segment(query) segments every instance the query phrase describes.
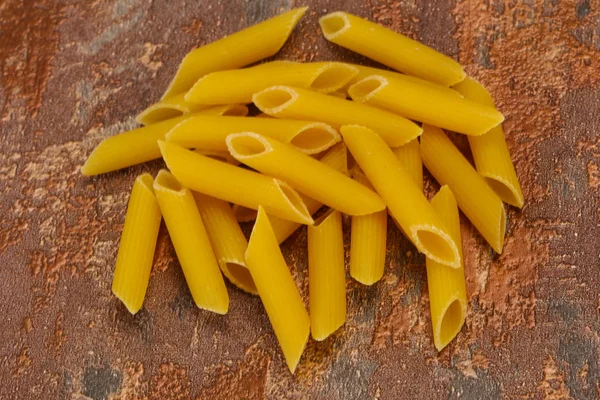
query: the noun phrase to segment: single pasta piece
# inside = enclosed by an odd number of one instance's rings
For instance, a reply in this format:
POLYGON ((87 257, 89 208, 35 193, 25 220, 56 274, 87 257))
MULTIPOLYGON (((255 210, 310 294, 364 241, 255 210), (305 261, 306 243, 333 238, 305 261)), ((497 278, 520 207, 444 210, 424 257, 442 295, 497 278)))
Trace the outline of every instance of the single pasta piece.
MULTIPOLYGON (((320 159, 319 161, 324 164, 335 169, 343 174, 348 175, 348 171, 347 167, 348 163, 347 156, 347 150, 344 143, 340 142, 327 151, 320 159)), ((302 226, 302 224, 272 216, 270 216, 270 221, 278 243, 282 243, 298 229, 302 226)), ((300 194, 300 196, 305 204, 310 215, 314 215, 323 205, 323 204, 307 196, 300 194)))
MULTIPOLYGON (((236 204, 232 205, 232 210, 238 222, 248 222, 256 220, 257 210, 252 209, 236 204)), ((276 217, 271 217, 274 218, 276 217)))
POLYGON ((373 106, 388 110, 408 118, 468 135, 478 136, 483 134, 501 123, 504 119, 503 115, 494 108, 487 106, 447 93, 408 81, 392 80, 379 75, 372 75, 351 86, 347 91, 353 100, 373 106))
POLYGON ((310 224, 314 222, 298 193, 286 183, 250 170, 230 165, 193 152, 172 143, 159 141, 160 150, 168 168, 183 185, 193 190, 213 197, 250 208, 257 209, 260 204, 273 215, 286 219, 305 224, 310 224))
POLYGON ((173 175, 165 170, 160 170, 154 182, 154 188, 159 205, 193 299, 199 308, 221 314, 227 314, 229 303, 229 296, 209 239, 191 191, 181 185, 173 175))
POLYGON ((232 134, 227 137, 227 144, 231 155, 241 162, 265 174, 284 181, 303 194, 344 213, 351 215, 364 215, 385 209, 385 204, 377 194, 343 174, 311 157, 296 150, 276 140, 255 133, 248 132, 232 134))
POLYGON ((420 147, 418 139, 415 139, 410 142, 402 146, 391 148, 397 158, 405 169, 410 175, 421 191, 423 191, 423 167, 421 158, 420 147))
POLYGON ((294 281, 282 254, 264 209, 259 206, 257 219, 252 231, 246 253, 246 262, 281 348, 289 369, 293 374, 300 359, 308 339, 310 328, 310 319, 294 281))
MULTIPOLYGON (((468 138, 476 169, 503 201, 518 208, 522 208, 524 200, 521 188, 510 155, 502 127, 498 125, 485 134, 477 137, 468 136, 468 138)), ((466 99, 494 108, 494 102, 488 91, 478 81, 468 77, 460 83, 454 86, 454 89, 463 94, 466 99)))
MULTIPOLYGON (((351 224, 350 274, 352 278, 365 285, 371 285, 378 281, 382 278, 384 271, 386 253, 387 233, 387 211, 383 210, 374 213, 362 216, 353 216, 351 224)), ((357 166, 351 170, 353 178, 360 183, 372 189, 372 186, 362 171, 357 166)))
POLYGON ((207 105, 193 104, 184 100, 185 93, 180 93, 180 94, 164 99, 151 105, 136 117, 137 122, 143 125, 148 125, 169 119, 191 114, 205 109, 211 107, 207 105))
POLYGON ((223 273, 235 286, 251 294, 257 294, 256 288, 245 262, 245 252, 247 248, 247 241, 234 215, 230 205, 225 201, 194 192, 193 195, 201 217, 205 227, 216 258, 223 273))
POLYGON ((440 263, 455 268, 460 267, 460 256, 456 245, 437 215, 415 182, 382 139, 374 131, 361 126, 342 126, 341 131, 344 140, 355 160, 389 208, 391 213, 420 252, 440 263))
POLYGON ((448 56, 444 55, 425 45, 377 24, 345 12, 333 12, 322 17, 319 21, 321 28, 326 39, 336 44, 363 55, 401 72, 443 85, 450 86, 463 80, 466 75, 460 64, 448 56))
POLYGON ((184 147, 217 151, 228 151, 225 139, 229 134, 249 131, 258 133, 273 138, 290 145, 302 152, 308 154, 316 154, 322 152, 341 140, 337 131, 330 126, 320 122, 266 118, 254 118, 207 116, 194 116, 183 121, 170 130, 166 137, 166 141, 175 143, 184 147))
POLYGON ((112 291, 123 303, 132 314, 137 313, 142 307, 150 276, 156 243, 161 220, 160 209, 153 190, 153 179, 150 174, 146 173, 137 177, 130 196, 115 267, 112 285, 112 291))
POLYGON ((317 62, 315 63, 277 63, 273 66, 222 71, 209 74, 198 80, 186 95, 185 99, 192 103, 208 105, 240 103, 251 103, 253 94, 272 86, 281 85, 286 85, 314 90, 323 93, 334 92, 347 84, 359 71, 353 65, 337 62, 317 62))
POLYGON ((448 186, 443 186, 432 200, 431 204, 446 226, 458 247, 461 255, 461 264, 459 268, 449 268, 427 258, 426 263, 428 286, 434 343, 437 350, 441 351, 460 331, 464 323, 467 311, 466 287, 464 269, 462 262, 462 246, 460 232, 460 224, 458 210, 455 198, 448 186))
POLYGON ((163 96, 163 99, 188 91, 198 79, 209 73, 217 71, 240 68, 271 56, 278 52, 289 36, 299 20, 309 7, 303 7, 291 10, 253 26, 247 28, 216 41, 191 51, 184 57, 174 78, 163 96))
POLYGON ((378 133, 390 147, 400 146, 419 136, 422 131, 420 127, 407 119, 389 112, 362 104, 322 94, 308 90, 284 86, 275 86, 256 93, 253 97, 253 102, 262 112, 278 118, 284 118, 321 121, 330 124, 336 129, 343 125, 358 124, 368 127, 378 133))
POLYGON ((424 165, 438 182, 442 185, 448 185, 455 196, 460 208, 495 251, 501 254, 503 245, 506 223, 506 214, 502 201, 450 140, 441 129, 424 124, 424 133, 421 139, 421 154, 424 165))
POLYGON ((344 324, 346 317, 346 297, 343 236, 341 215, 339 211, 331 210, 316 221, 314 226, 308 227, 309 295, 311 336, 318 341, 324 340, 344 324))
POLYGON ((240 165, 241 163, 230 155, 228 151, 223 151, 205 150, 195 149, 194 152, 207 157, 236 166, 240 165))

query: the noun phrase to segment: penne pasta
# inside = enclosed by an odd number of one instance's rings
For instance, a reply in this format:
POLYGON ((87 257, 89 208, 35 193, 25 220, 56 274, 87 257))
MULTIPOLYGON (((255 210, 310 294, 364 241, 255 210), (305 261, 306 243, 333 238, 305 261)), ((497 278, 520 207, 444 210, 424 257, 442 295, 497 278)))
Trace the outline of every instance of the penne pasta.
POLYGON ((255 220, 257 215, 257 211, 237 204, 234 204, 232 207, 233 212, 237 221, 240 222, 248 222, 253 221, 255 220))
POLYGON ((370 129, 360 126, 342 126, 341 131, 344 140, 355 160, 389 208, 390 212, 420 252, 440 263, 455 268, 460 267, 460 256, 456 245, 437 215, 425 197, 412 178, 382 139, 370 129))
POLYGON ((424 165, 438 182, 442 185, 448 185, 452 191, 460 208, 496 252, 501 254, 503 245, 506 222, 505 210, 501 200, 444 133, 441 129, 424 124, 424 133, 421 139, 421 154, 424 165))
POLYGON ((239 161, 258 171, 286 182, 303 194, 344 213, 351 215, 364 215, 385 209, 385 205, 376 193, 334 169, 276 140, 254 133, 247 132, 229 135, 226 141, 231 155, 239 161))
POLYGON ((334 92, 347 84, 358 72, 357 68, 345 63, 335 62, 319 62, 317 63, 277 63, 273 66, 222 71, 209 74, 198 80, 186 95, 185 100, 192 103, 208 105, 240 103, 251 103, 253 94, 272 86, 285 85, 309 89, 324 93, 334 92))
POLYGON ((176 74, 165 93, 163 99, 188 91, 198 79, 211 72, 239 68, 271 56, 278 52, 285 42, 299 20, 309 7, 303 7, 294 9, 216 41, 191 51, 185 56, 176 74))
POLYGON ((221 314, 226 314, 228 310, 229 298, 227 290, 202 220, 192 194, 189 189, 182 186, 172 174, 165 170, 160 170, 154 182, 154 190, 170 236, 189 288, 194 301, 199 308, 221 314))
POLYGON ((191 114, 205 109, 211 107, 207 105, 193 104, 184 100, 185 93, 183 93, 164 99, 151 105, 136 117, 136 121, 142 125, 148 125, 169 119, 191 114))
POLYGON ((348 93, 353 100, 390 111, 414 120, 468 135, 478 136, 483 134, 501 123, 504 119, 503 115, 494 108, 482 105, 466 99, 434 89, 428 90, 426 86, 417 84, 409 81, 392 80, 379 75, 372 75, 353 85, 348 89, 348 93))
POLYGON ((319 23, 326 39, 334 43, 370 58, 398 71, 446 86, 450 86, 463 80, 466 75, 460 64, 448 56, 444 55, 425 45, 375 23, 344 12, 333 12, 320 18, 319 23))
POLYGON ((241 163, 231 156, 228 151, 221 151, 203 150, 197 149, 192 151, 196 152, 195 153, 223 162, 236 166, 240 165, 241 163))
POLYGON ((275 86, 256 93, 253 97, 253 102, 262 112, 278 118, 286 118, 306 120, 317 120, 330 124, 336 129, 343 125, 358 124, 368 127, 378 133, 389 146, 400 146, 419 136, 422 130, 418 125, 402 117, 389 112, 362 104, 302 89, 284 86, 275 86))
POLYGON ((132 315, 141 309, 145 296, 150 276, 156 243, 161 220, 161 213, 153 189, 153 177, 146 173, 136 177, 129 200, 115 267, 112 285, 112 291, 123 303, 132 315))
POLYGON ((449 268, 427 258, 426 265, 428 286, 434 343, 437 350, 441 351, 460 331, 464 323, 467 311, 466 284, 465 280, 464 267, 462 263, 462 246, 460 232, 460 224, 458 210, 455 198, 448 186, 443 186, 431 201, 432 206, 445 224, 458 247, 461 257, 461 264, 459 268, 449 268))
POLYGON ((204 109, 195 113, 194 115, 203 116, 220 116, 227 117, 225 116, 234 117, 244 117, 248 115, 249 110, 245 105, 239 104, 231 104, 225 105, 216 106, 204 109))
POLYGON ((288 120, 269 118, 250 118, 206 116, 192 116, 173 127, 166 136, 166 141, 175 143, 184 147, 215 151, 228 151, 225 139, 229 134, 250 131, 273 138, 290 145, 302 152, 308 154, 314 154, 322 152, 341 140, 337 131, 328 125, 323 123, 308 121, 288 120))
POLYGON ((190 151, 172 143, 159 141, 159 145, 163 158, 171 172, 184 186, 201 193, 223 200, 255 209, 261 205, 270 213, 281 218, 305 224, 312 224, 313 220, 297 192, 285 182, 242 168, 233 166, 190 151))
POLYGON ((257 219, 252 231, 246 253, 246 262, 256 285, 257 289, 283 353, 289 369, 293 374, 300 359, 308 339, 310 328, 310 319, 291 274, 280 250, 276 239, 264 209, 259 206, 257 219))
POLYGON ((331 210, 316 221, 314 226, 308 227, 309 296, 310 322, 312 338, 318 341, 324 340, 343 325, 346 319, 346 296, 344 258, 344 248, 341 215, 339 211, 331 210))
MULTIPOLYGON (((387 211, 383 210, 374 213, 362 216, 353 216, 351 224, 350 270, 351 277, 362 284, 371 285, 380 280, 383 276, 385 263, 387 238, 387 211)), ((371 185, 367 178, 359 168, 356 167, 352 169, 352 176, 358 182, 372 189, 371 185)))
MULTIPOLYGON (((485 134, 477 137, 468 137, 469 142, 476 168, 495 192, 504 202, 519 208, 523 206, 524 200, 521 188, 510 155, 502 127, 498 125, 485 134)), ((453 88, 463 94, 466 99, 494 108, 494 102, 488 91, 478 81, 468 77, 453 88)))
POLYGON ((415 139, 410 142, 402 146, 391 148, 397 158, 405 169, 413 179, 421 191, 423 191, 423 169, 420 150, 419 139, 415 139))
POLYGON ((237 287, 251 294, 257 294, 256 288, 245 262, 245 252, 247 248, 247 241, 237 221, 229 204, 226 201, 220 200, 194 191, 193 195, 198 209, 203 222, 216 258, 223 274, 237 287))

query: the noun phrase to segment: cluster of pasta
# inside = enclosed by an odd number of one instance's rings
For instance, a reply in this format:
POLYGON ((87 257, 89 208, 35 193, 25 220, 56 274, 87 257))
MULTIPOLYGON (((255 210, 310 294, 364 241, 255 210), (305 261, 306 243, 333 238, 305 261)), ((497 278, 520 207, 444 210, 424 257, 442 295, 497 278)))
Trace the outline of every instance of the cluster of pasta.
POLYGON ((139 175, 132 189, 117 258, 112 290, 133 314, 141 308, 147 287, 160 223, 163 217, 193 298, 199 308, 225 315, 230 302, 223 275, 239 288, 261 298, 290 370, 294 372, 311 332, 314 340, 323 340, 343 325, 346 318, 345 271, 341 213, 352 216, 349 275, 362 284, 372 285, 384 275, 388 214, 426 260, 434 344, 440 351, 458 334, 464 322, 467 305, 458 206, 497 253, 502 251, 506 218, 503 201, 520 208, 524 201, 500 124, 504 120, 486 89, 467 75, 458 63, 428 47, 371 22, 343 12, 328 13, 319 20, 324 36, 330 41, 368 57, 400 72, 336 62, 301 63, 278 60, 240 69, 277 53, 307 8, 297 8, 188 53, 162 99, 137 117, 143 127, 111 137, 99 144, 81 169, 88 177, 163 157, 167 167, 154 178, 148 174, 139 175), (278 246, 302 225, 308 225, 309 314, 278 246), (442 128, 467 135, 475 161, 475 169, 447 137, 442 128), (423 194, 423 164, 442 186, 430 203, 423 194), (255 221, 248 241, 238 222, 255 221), (247 118, 249 102, 265 114, 247 118), (330 208, 314 221, 313 216, 325 205, 330 208), (354 161, 349 169, 347 155, 349 149, 354 161))

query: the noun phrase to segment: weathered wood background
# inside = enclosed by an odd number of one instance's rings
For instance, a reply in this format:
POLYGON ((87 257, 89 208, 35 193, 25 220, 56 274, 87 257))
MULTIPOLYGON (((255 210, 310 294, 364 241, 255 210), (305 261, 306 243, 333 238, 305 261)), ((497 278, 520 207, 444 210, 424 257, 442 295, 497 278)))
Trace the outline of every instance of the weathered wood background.
MULTIPOLYGON (((474 0, 452 1, 382 0, 144 1, 122 0, 5 0, 0 3, 0 315, 0 399, 291 399, 506 398, 591 399, 600 397, 600 268, 600 89, 600 4, 595 1, 474 0), (144 171, 157 172, 160 161, 92 179, 82 177, 78 170, 93 147, 104 137, 135 127, 134 116, 161 95, 184 55, 195 46, 207 43, 295 6, 311 6, 279 57, 304 61, 328 59, 366 61, 323 40, 316 20, 324 13, 341 9, 361 15, 415 38, 458 59, 472 75, 487 85, 506 117, 505 130, 527 202, 522 212, 510 208, 505 252, 498 257, 463 218, 463 230, 470 305, 466 324, 456 341, 438 355, 432 344, 423 260, 394 227, 390 232, 388 261, 383 281, 368 289, 348 280, 349 321, 336 336, 322 343, 311 341, 294 378, 289 374, 260 301, 230 286, 231 310, 225 318, 197 310, 193 305, 166 231, 161 229, 154 270, 143 310, 133 318, 110 292, 114 262, 130 189, 135 176, 144 171)), ((307 292, 306 233, 296 233, 283 249, 305 297, 307 292)))

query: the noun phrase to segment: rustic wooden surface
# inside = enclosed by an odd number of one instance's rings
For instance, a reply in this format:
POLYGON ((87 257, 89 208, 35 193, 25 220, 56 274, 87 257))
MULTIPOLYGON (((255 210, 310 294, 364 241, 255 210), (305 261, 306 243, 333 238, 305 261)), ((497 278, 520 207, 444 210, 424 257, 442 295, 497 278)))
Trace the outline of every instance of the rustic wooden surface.
MULTIPOLYGON (((0 399, 223 399, 506 398, 591 399, 600 397, 600 270, 600 166, 600 11, 598 2, 545 0, 420 1, 268 0, 261 1, 5 0, 0 3, 0 192, 0 399), (316 21, 323 13, 341 9, 361 15, 418 39, 460 60, 466 70, 489 88, 507 119, 504 128, 526 199, 524 210, 510 209, 505 252, 497 257, 463 218, 463 229, 470 304, 466 325, 456 340, 438 355, 432 344, 423 258, 392 227, 385 277, 370 289, 348 280, 349 321, 336 336, 322 343, 311 341, 294 378, 289 374, 259 299, 230 287, 231 309, 224 317, 200 311, 193 305, 164 227, 160 234, 155 265, 144 309, 133 318, 110 292, 114 261, 133 177, 144 171, 157 172, 160 161, 91 179, 82 178, 78 169, 100 139, 135 126, 134 116, 161 95, 183 55, 195 46, 207 43, 286 9, 306 4, 311 7, 279 57, 303 61, 328 59, 366 61, 323 40, 316 21)), ((307 292, 306 235, 303 230, 282 247, 305 297, 307 292)))

